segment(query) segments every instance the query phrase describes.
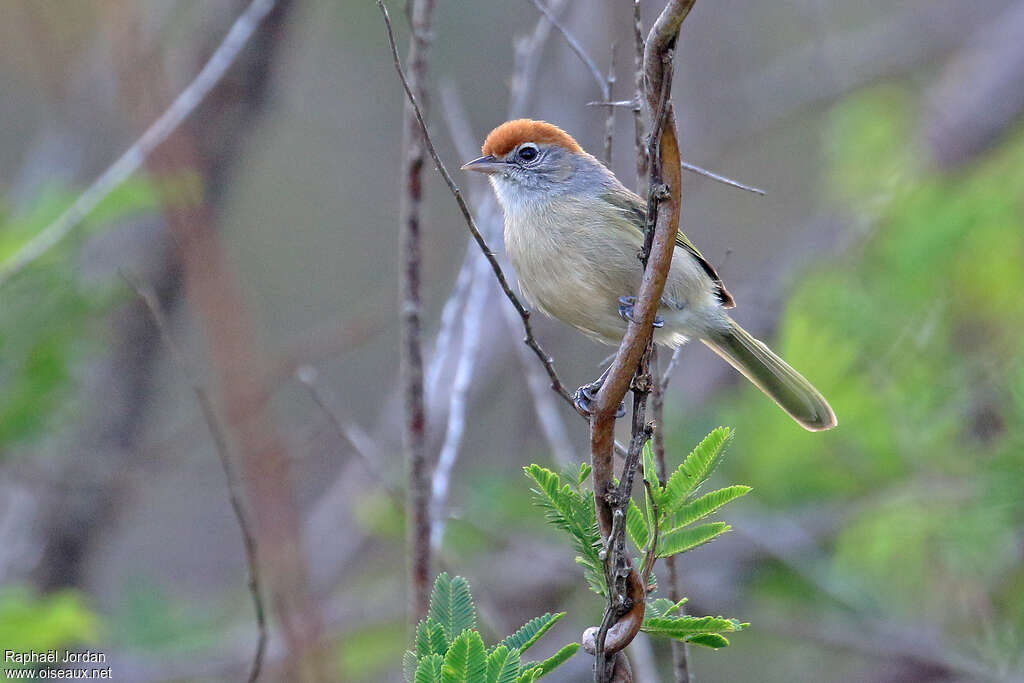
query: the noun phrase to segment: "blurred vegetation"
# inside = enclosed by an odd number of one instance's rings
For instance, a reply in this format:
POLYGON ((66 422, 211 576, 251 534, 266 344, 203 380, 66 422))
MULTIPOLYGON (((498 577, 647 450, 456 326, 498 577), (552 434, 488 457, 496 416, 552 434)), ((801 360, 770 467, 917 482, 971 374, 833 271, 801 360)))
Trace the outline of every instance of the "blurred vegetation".
MULTIPOLYGON (((92 612, 79 592, 65 589, 41 597, 26 589, 15 587, 6 587, 0 591, 0 641, 4 648, 20 653, 33 652, 44 653, 51 649, 96 643, 101 633, 101 624, 97 615, 92 612)), ((4 668, 20 668, 15 664, 5 663, 4 668)), ((30 668, 36 665, 25 664, 30 668)))
MULTIPOLYGON (((821 435, 797 431, 777 408, 743 383, 725 406, 710 406, 707 419, 734 423, 745 452, 725 465, 726 476, 756 483, 758 501, 778 511, 800 515, 802 510, 838 509, 841 521, 835 535, 826 542, 831 581, 860 608, 939 626, 953 639, 999 668, 1019 666, 1024 634, 1024 578, 1019 537, 1024 519, 1024 293, 1024 134, 1019 134, 988 157, 954 174, 940 174, 927 169, 914 142, 915 103, 905 91, 885 85, 855 96, 834 109, 830 118, 832 168, 826 192, 854 217, 856 230, 838 252, 795 281, 774 345, 828 395, 839 417, 839 428, 821 435)), ((822 596, 783 567, 761 586, 765 594, 807 607, 822 596)), ((670 439, 677 445, 702 427, 699 420, 678 424, 670 439)))
MULTIPOLYGON (((0 394, 0 459, 9 453, 8 446, 41 433, 70 408, 69 399, 74 393, 74 367, 95 348, 102 315, 123 293, 120 280, 86 282, 78 275, 77 248, 85 236, 111 227, 130 216, 151 211, 159 205, 152 183, 140 176, 127 181, 104 198, 89 215, 79 230, 37 262, 23 270, 4 285, 3 304, 0 308, 0 385, 5 389, 0 394)), ((0 262, 5 264, 33 237, 41 232, 66 210, 78 194, 67 190, 48 188, 39 192, 23 209, 16 211, 0 198, 0 262)))

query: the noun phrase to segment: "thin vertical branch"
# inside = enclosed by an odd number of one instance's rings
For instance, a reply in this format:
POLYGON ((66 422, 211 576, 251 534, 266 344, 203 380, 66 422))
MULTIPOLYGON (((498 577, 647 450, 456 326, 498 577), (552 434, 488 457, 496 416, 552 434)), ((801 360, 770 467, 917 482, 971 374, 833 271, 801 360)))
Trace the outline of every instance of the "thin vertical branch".
MULTIPOLYGON (((554 395, 551 391, 542 367, 538 365, 527 347, 516 343, 515 347, 533 402, 534 412, 555 461, 562 466, 576 462, 574 451, 554 395)), ((441 86, 441 98, 444 118, 455 147, 462 158, 471 158, 477 149, 478 139, 473 133, 460 96, 454 84, 448 83, 441 86)), ((471 196, 487 239, 497 243, 500 239, 503 225, 493 193, 486 187, 481 187, 481 192, 471 196)), ((533 82, 532 72, 525 69, 526 64, 532 62, 531 55, 540 51, 546 33, 535 31, 534 35, 541 33, 541 43, 531 39, 519 42, 523 51, 518 59, 511 80, 510 109, 518 99, 519 89, 528 90, 533 82)), ((457 280, 456 289, 463 278, 463 271, 467 271, 465 288, 468 292, 469 273, 475 260, 487 264, 482 254, 475 250, 468 252, 457 280)), ((514 309, 507 306, 500 307, 509 330, 515 330, 521 323, 514 309)), ((451 299, 456 293, 454 288, 444 310, 448 310, 451 299)), ((441 328, 445 330, 445 316, 443 311, 441 328)), ((538 23, 548 25, 546 18, 541 17, 538 23)), ((435 358, 432 369, 439 361, 435 358)), ((510 118, 515 118, 515 113, 511 113, 510 118)), ((441 337, 439 332, 438 350, 441 337)), ((428 397, 430 385, 428 380, 428 397)))
POLYGON ((645 124, 643 104, 644 100, 644 55, 645 43, 640 6, 640 0, 634 0, 633 6, 634 52, 634 102, 632 107, 634 118, 634 139, 636 155, 636 172, 637 192, 642 193, 646 187, 649 158, 645 138, 645 124))
POLYGON ((450 396, 449 413, 444 441, 431 482, 431 546, 436 551, 440 548, 445 528, 445 508, 450 486, 451 473, 457 459, 465 428, 466 404, 478 355, 482 328, 482 319, 488 294, 487 261, 481 257, 475 261, 469 293, 463 318, 462 345, 450 396))
MULTIPOLYGON (((611 168, 612 160, 613 141, 615 118, 615 106, 609 103, 605 126, 604 161, 606 166, 611 168)), ((606 101, 611 102, 614 92, 614 87, 616 80, 615 72, 616 52, 616 45, 613 43, 611 47, 610 64, 607 78, 605 80, 606 101)))
MULTIPOLYGON (((659 381, 654 384, 651 403, 652 416, 655 426, 653 445, 659 481, 663 487, 668 479, 664 433, 664 397, 673 371, 678 361, 682 347, 676 347, 659 381)), ((688 661, 689 655, 688 642, 672 639, 672 645, 674 680, 678 683, 690 683, 690 677, 688 661)), ((682 598, 676 556, 672 554, 665 559, 669 598, 675 603, 679 603, 682 598)), ((679 608, 680 614, 685 613, 685 605, 679 608)), ((652 355, 652 364, 656 364, 656 355, 652 355)))
MULTIPOLYGON (((404 108, 401 179, 403 183, 400 222, 402 347, 401 372, 404 401, 404 447, 408 473, 407 530, 410 561, 409 580, 410 616, 413 623, 425 617, 429 604, 431 564, 429 501, 430 491, 426 444, 426 423, 421 332, 421 265, 422 255, 421 232, 422 170, 426 157, 422 134, 411 106, 407 103, 404 108)), ((408 0, 406 10, 411 28, 409 51, 409 88, 425 108, 427 102, 428 53, 431 46, 434 0, 408 0)))
POLYGON ((550 380, 552 389, 565 401, 572 406, 573 400, 555 370, 552 359, 543 349, 533 334, 529 312, 512 289, 502 267, 478 227, 460 190, 440 158, 430 137, 426 123, 417 100, 410 87, 398 55, 389 15, 382 0, 378 0, 378 6, 382 13, 386 28, 394 66, 418 121, 423 133, 423 138, 437 169, 455 200, 470 232, 486 258, 503 292, 515 309, 521 320, 525 335, 524 342, 541 361, 550 380))
POLYGON ((122 276, 143 303, 151 316, 173 360, 188 381, 195 396, 214 442, 215 448, 225 476, 229 501, 241 533, 249 573, 247 584, 252 600, 257 626, 257 642, 248 677, 249 683, 254 683, 259 677, 266 650, 267 626, 261 589, 257 542, 244 508, 239 489, 239 477, 235 471, 228 445, 228 440, 206 388, 196 380, 196 376, 170 334, 169 328, 155 292, 123 271, 122 276))
POLYGON ((646 423, 646 401, 652 385, 649 364, 654 319, 670 268, 681 209, 681 169, 675 123, 670 98, 673 51, 682 22, 692 8, 693 0, 669 0, 648 37, 644 58, 645 96, 651 110, 656 112, 651 136, 650 173, 645 247, 641 255, 644 273, 634 313, 635 322, 630 322, 605 380, 594 401, 591 423, 591 452, 598 519, 608 552, 605 559, 609 601, 595 646, 595 681, 602 683, 610 680, 621 649, 627 645, 639 631, 645 607, 641 587, 639 599, 631 599, 634 585, 640 582, 619 538, 623 535, 622 524, 616 521, 624 518, 641 449, 650 435, 650 427, 646 423), (613 455, 615 416, 619 404, 632 386, 633 392, 632 436, 619 487, 614 484, 613 455), (662 201, 668 201, 668 211, 660 211, 662 201))

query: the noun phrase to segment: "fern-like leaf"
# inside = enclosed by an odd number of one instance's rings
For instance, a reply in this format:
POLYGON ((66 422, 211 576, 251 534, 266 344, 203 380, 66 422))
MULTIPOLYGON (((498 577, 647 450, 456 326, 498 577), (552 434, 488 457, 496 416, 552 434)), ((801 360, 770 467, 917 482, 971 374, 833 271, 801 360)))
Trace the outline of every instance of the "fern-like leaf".
POLYGON ((420 658, 413 679, 414 683, 443 683, 442 669, 444 658, 438 654, 434 654, 420 658))
POLYGON ((728 427, 718 427, 709 434, 687 457, 666 482, 661 513, 666 517, 675 513, 711 474, 720 461, 725 447, 732 434, 728 427))
POLYGON ((539 488, 534 489, 538 504, 546 509, 546 517, 550 523, 568 533, 576 550, 580 553, 588 582, 599 594, 605 594, 604 577, 598 553, 600 546, 600 536, 597 526, 593 497, 583 495, 569 484, 562 484, 559 475, 538 465, 534 464, 524 468, 525 473, 536 482, 539 488))
POLYGON ((402 663, 403 669, 403 677, 406 683, 414 683, 414 679, 418 664, 418 657, 413 651, 407 650, 403 655, 402 663))
POLYGON ((576 653, 580 646, 580 643, 570 643, 562 648, 552 656, 540 662, 534 662, 526 665, 526 669, 534 669, 539 668, 540 672, 537 678, 541 676, 546 675, 562 664, 570 659, 576 653))
POLYGON ((486 680, 487 670, 487 656, 482 638, 478 632, 471 630, 466 630, 455 638, 444 657, 444 661, 441 671, 441 683, 479 683, 486 680))
POLYGON ((643 513, 634 501, 630 500, 627 511, 626 522, 626 530, 632 542, 641 553, 645 551, 649 538, 648 524, 643 513))
POLYGON ((675 617, 663 617, 645 618, 642 626, 642 630, 653 635, 659 635, 681 640, 702 634, 724 632, 732 632, 743 630, 748 624, 742 623, 734 619, 707 616, 703 617, 685 616, 675 617))
POLYGON ((728 639, 720 634, 716 633, 709 633, 707 634, 701 634, 686 638, 686 642, 711 648, 716 649, 727 647, 730 643, 728 639))
POLYGON ((733 485, 708 493, 681 507, 673 520, 673 527, 679 527, 686 526, 707 516, 726 504, 745 495, 752 489, 748 486, 742 485, 733 485))
POLYGON ((517 680, 517 683, 532 683, 538 679, 542 674, 542 670, 540 666, 534 666, 534 667, 525 669, 517 680))
POLYGON ((677 528, 662 535, 659 540, 657 557, 662 558, 669 557, 689 550, 712 540, 718 536, 730 530, 730 526, 722 522, 716 522, 688 528, 677 528))
POLYGON ((658 598, 648 602, 645 614, 649 618, 663 617, 668 616, 680 609, 689 600, 685 597, 676 603, 666 598, 658 598))
POLYGON ((476 614, 468 582, 462 577, 457 576, 452 578, 446 573, 440 573, 436 579, 431 596, 429 614, 434 621, 442 626, 449 643, 465 630, 474 628, 476 624, 476 614))
POLYGON ((508 647, 500 644, 487 658, 487 683, 515 683, 520 671, 520 653, 518 649, 508 647))
POLYGON ((521 653, 526 651, 558 621, 565 616, 564 612, 556 614, 547 613, 529 621, 514 633, 500 642, 499 647, 503 646, 517 650, 521 653))

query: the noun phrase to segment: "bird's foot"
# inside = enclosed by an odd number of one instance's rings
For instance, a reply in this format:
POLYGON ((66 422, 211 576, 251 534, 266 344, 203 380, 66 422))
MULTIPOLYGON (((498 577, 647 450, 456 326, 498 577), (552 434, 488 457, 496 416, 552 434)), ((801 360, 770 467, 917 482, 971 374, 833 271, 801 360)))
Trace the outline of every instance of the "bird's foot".
MULTIPOLYGON (((629 322, 638 322, 633 318, 634 310, 637 299, 635 296, 624 296, 619 298, 618 312, 621 317, 629 322)), ((662 328, 664 325, 664 318, 660 315, 656 315, 653 324, 654 328, 662 328)))
MULTIPOLYGON (((592 383, 579 387, 575 394, 573 401, 574 406, 579 414, 584 417, 589 418, 593 415, 592 404, 604 382, 604 374, 602 377, 592 383)), ((614 417, 621 418, 626 414, 625 405, 621 401, 614 417)))

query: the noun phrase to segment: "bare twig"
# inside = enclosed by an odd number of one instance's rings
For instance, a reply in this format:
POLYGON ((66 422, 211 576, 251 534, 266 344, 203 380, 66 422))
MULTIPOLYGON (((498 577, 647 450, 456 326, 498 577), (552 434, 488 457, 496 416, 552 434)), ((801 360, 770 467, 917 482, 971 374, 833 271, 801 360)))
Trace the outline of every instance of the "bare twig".
POLYGON ((163 143, 178 126, 191 114, 223 76, 262 21, 275 6, 275 0, 253 0, 237 19, 210 58, 193 80, 175 99, 163 114, 55 220, 29 241, 0 267, 0 287, 61 242, 91 213, 102 200, 141 167, 151 152, 163 143))
POLYGON ((256 649, 253 656, 248 679, 250 683, 255 682, 259 677, 266 649, 267 637, 267 626, 261 590, 256 538, 252 532, 239 490, 239 479, 232 462, 227 437, 205 387, 197 381, 184 356, 173 340, 155 292, 122 270, 121 276, 146 306, 172 358, 189 382, 211 434, 226 480, 229 500, 241 533, 249 572, 247 584, 252 599, 258 631, 256 649))
POLYGON ((680 161, 683 169, 693 172, 729 186, 762 196, 767 194, 765 190, 755 187, 747 185, 699 166, 684 161, 680 161))
MULTIPOLYGON (((615 119, 615 106, 609 106, 605 124, 605 136, 604 159, 606 166, 610 168, 612 161, 613 140, 615 119)), ((615 72, 616 46, 613 42, 611 49, 610 62, 608 74, 605 80, 607 96, 606 98, 610 101, 613 95, 616 79, 615 72)))
MULTIPOLYGON (((526 377, 527 385, 533 399, 534 410, 541 428, 555 461, 564 466, 576 462, 572 444, 542 368, 525 345, 516 344, 515 348, 526 377)), ((442 85, 441 96, 446 123, 456 148, 462 157, 471 159, 477 144, 477 139, 473 134, 460 97, 453 83, 442 85)), ((489 188, 482 186, 480 194, 471 197, 488 239, 498 241, 503 227, 494 197, 489 188)), ((517 59, 512 81, 513 86, 510 95, 510 105, 518 99, 518 88, 528 89, 533 80, 522 70, 531 60, 525 52, 522 59, 517 59)), ((509 329, 515 329, 521 324, 513 307, 502 306, 501 310, 509 329)), ((471 246, 462 268, 467 269, 472 262, 470 255, 486 264, 483 256, 471 246)), ((532 52, 539 51, 543 44, 531 40, 523 44, 532 52)), ((543 16, 538 22, 548 24, 543 16)), ((442 331, 444 328, 444 314, 442 314, 442 331)), ((450 303, 446 302, 445 311, 450 303)))
POLYGON ((601 91, 603 100, 607 101, 611 99, 609 85, 597 64, 587 53, 575 36, 564 26, 543 0, 529 0, 537 9, 542 12, 555 28, 562 34, 570 48, 588 68, 601 91))
POLYGON ((466 404, 479 349, 483 316, 488 292, 487 263, 482 257, 475 261, 469 295, 463 317, 462 345, 450 396, 448 419, 444 442, 440 452, 431 483, 431 544, 435 551, 440 548, 443 538, 445 523, 444 511, 450 485, 451 473, 457 459, 465 427, 466 404))
MULTIPOLYGON (((426 449, 426 418, 421 337, 421 231, 422 169, 425 159, 423 136, 411 107, 404 107, 401 177, 404 183, 401 202, 400 235, 402 305, 401 309, 402 329, 401 372, 405 414, 403 440, 408 471, 407 532, 411 608, 411 622, 415 623, 427 615, 431 582, 430 478, 426 449)), ((407 0, 406 11, 411 27, 408 61, 410 66, 408 88, 425 107, 429 52, 435 0, 407 0)))
POLYGON ((295 377, 309 392, 311 398, 326 416, 337 433, 348 442, 354 452, 362 462, 366 471, 375 479, 394 502, 398 505, 402 504, 402 493, 380 470, 379 466, 370 453, 375 447, 371 438, 356 425, 344 422, 336 406, 337 402, 318 382, 318 372, 312 365, 302 365, 295 371, 295 377))
MULTIPOLYGON (((653 444, 659 482, 664 485, 668 478, 664 434, 664 397, 673 371, 678 361, 682 347, 676 347, 660 379, 655 385, 652 394, 652 418, 655 424, 653 444)), ((672 640, 674 678, 676 683, 689 683, 690 679, 688 662, 689 654, 688 644, 684 641, 672 640)), ((669 597, 675 604, 682 600, 676 556, 670 555, 665 559, 669 597)), ((680 611, 685 611, 685 607, 680 607, 680 611)))
POLYGON ((634 117, 634 143, 636 154, 636 170, 637 192, 642 193, 647 183, 647 176, 649 160, 647 147, 645 143, 645 122, 643 113, 644 89, 644 52, 645 46, 640 5, 640 0, 634 0, 633 5, 634 53, 634 99, 631 104, 634 117))
POLYGON ((529 319, 530 315, 510 286, 502 268, 477 226, 461 192, 437 153, 430 136, 428 128, 416 98, 410 87, 399 59, 389 16, 382 0, 378 0, 378 6, 382 12, 392 53, 393 62, 423 133, 427 148, 438 170, 456 201, 472 235, 487 259, 505 295, 515 308, 521 319, 526 336, 524 340, 542 362, 554 389, 567 403, 572 404, 572 398, 555 371, 552 360, 539 344, 534 336, 529 319))

